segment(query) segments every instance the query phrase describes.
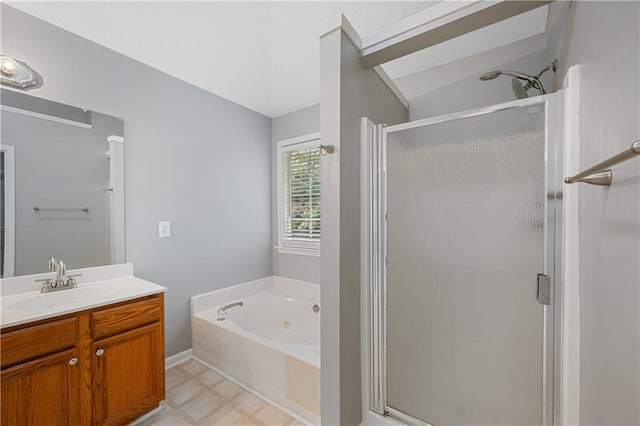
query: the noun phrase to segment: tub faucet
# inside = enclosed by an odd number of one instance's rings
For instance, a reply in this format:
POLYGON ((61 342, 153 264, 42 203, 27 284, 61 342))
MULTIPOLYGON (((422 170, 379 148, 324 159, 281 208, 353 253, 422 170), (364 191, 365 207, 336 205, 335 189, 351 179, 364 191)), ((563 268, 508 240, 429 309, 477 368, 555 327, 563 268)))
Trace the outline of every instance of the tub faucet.
POLYGON ((234 307, 241 306, 243 306, 244 302, 243 301, 239 301, 239 302, 230 303, 222 306, 216 311, 217 317, 217 321, 222 321, 226 319, 226 312, 230 309, 234 307))

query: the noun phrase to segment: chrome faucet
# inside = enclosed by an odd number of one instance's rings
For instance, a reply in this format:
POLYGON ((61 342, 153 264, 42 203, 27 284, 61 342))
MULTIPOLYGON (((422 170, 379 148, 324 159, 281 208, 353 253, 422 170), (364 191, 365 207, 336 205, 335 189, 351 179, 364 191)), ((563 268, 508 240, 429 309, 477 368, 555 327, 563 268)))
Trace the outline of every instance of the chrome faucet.
POLYGON ((62 286, 65 284, 66 270, 66 266, 64 261, 60 260, 56 262, 56 259, 52 256, 49 260, 49 269, 55 272, 56 274, 55 287, 62 286))
POLYGON ((77 288, 77 283, 73 278, 82 275, 78 274, 67 276, 66 273, 66 266, 64 261, 60 260, 57 261, 53 256, 49 260, 48 266, 50 270, 56 273, 56 279, 54 280, 50 278, 46 279, 34 280, 37 282, 43 282, 41 293, 45 293, 67 289, 73 288, 77 288))
POLYGON ((244 302, 243 301, 239 301, 239 302, 230 303, 225 305, 221 307, 216 311, 217 317, 217 321, 222 321, 226 319, 226 312, 230 309, 234 307, 241 306, 243 306, 244 302))

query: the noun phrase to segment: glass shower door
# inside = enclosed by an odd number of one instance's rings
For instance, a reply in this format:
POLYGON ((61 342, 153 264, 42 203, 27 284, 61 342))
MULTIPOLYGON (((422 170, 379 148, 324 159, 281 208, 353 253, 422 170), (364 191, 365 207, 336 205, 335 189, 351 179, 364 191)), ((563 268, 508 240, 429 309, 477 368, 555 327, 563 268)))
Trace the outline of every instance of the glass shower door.
POLYGON ((551 311, 537 300, 537 274, 546 272, 546 160, 545 103, 528 104, 491 112, 438 121, 410 123, 387 128, 384 132, 383 149, 386 156, 386 321, 386 411, 410 422, 438 425, 542 425, 545 381, 549 366, 545 361, 549 348, 545 327, 551 311))

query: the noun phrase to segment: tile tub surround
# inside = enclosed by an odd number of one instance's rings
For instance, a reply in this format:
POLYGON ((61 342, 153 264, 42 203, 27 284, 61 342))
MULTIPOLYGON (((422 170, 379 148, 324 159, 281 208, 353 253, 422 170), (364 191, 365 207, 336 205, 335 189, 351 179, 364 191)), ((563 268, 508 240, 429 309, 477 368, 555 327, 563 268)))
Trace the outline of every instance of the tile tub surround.
POLYGON ((167 396, 165 401, 162 405, 162 410, 136 424, 140 426, 161 425, 181 426, 186 425, 265 425, 298 426, 303 424, 280 410, 241 388, 218 373, 195 360, 190 359, 168 369, 166 373, 166 382, 167 396))
POLYGON ((320 390, 319 315, 312 310, 313 304, 319 304, 319 285, 280 277, 273 276, 193 297, 192 308, 193 356, 212 366, 247 387, 312 424, 320 424, 319 410, 320 406, 319 396, 320 390), (231 309, 225 321, 217 321, 216 312, 219 306, 240 300, 244 301, 244 306, 231 309))
POLYGON ((106 305, 162 292, 166 292, 166 288, 133 276, 133 265, 130 263, 117 265, 71 270, 66 275, 83 274, 76 278, 78 289, 68 289, 45 294, 40 293, 41 284, 34 280, 56 277, 54 273, 37 274, 3 279, 0 284, 0 327, 4 328, 106 305), (30 299, 37 299, 44 302, 48 297, 53 301, 51 305, 28 309, 19 306, 26 303, 30 299), (68 295, 70 300, 77 290, 82 291, 82 296, 67 302, 63 296, 68 295), (101 287, 104 291, 93 294, 83 291, 94 287, 101 287))

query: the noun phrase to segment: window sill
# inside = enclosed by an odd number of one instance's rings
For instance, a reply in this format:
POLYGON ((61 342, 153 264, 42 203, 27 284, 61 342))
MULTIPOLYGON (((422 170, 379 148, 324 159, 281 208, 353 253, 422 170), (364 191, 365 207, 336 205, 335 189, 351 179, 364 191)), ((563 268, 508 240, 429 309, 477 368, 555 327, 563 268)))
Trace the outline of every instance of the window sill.
POLYGON ((277 246, 273 248, 277 249, 279 254, 299 255, 303 256, 307 256, 320 257, 320 250, 318 249, 293 248, 291 247, 279 247, 277 246))

